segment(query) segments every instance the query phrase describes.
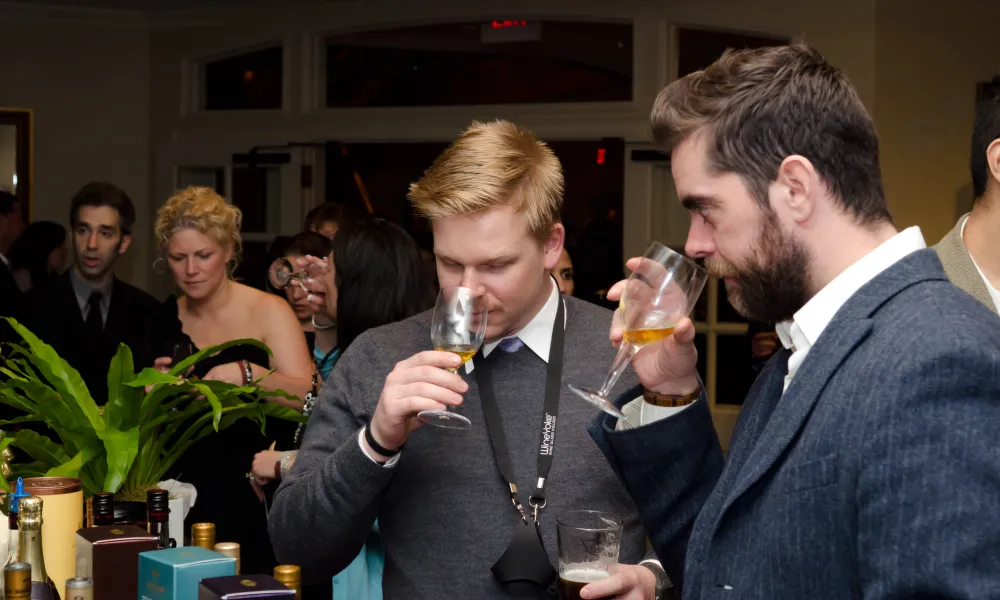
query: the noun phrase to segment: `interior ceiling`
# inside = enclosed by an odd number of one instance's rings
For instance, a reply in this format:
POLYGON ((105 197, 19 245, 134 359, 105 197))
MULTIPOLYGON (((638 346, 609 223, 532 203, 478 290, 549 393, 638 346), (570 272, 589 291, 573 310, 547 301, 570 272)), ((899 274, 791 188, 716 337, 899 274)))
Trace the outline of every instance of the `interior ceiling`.
POLYGON ((25 4, 87 8, 141 11, 186 10, 208 8, 257 6, 264 5, 312 4, 330 2, 341 2, 350 0, 30 0, 25 4))

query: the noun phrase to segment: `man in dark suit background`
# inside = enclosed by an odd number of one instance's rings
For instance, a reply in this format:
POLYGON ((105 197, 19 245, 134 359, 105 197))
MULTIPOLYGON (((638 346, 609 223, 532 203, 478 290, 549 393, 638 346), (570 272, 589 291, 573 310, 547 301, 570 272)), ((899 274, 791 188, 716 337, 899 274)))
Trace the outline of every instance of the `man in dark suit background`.
MULTIPOLYGON (((23 294, 12 276, 6 255, 11 245, 21 232, 24 227, 20 203, 16 196, 6 191, 0 191, 0 316, 7 316, 20 319, 23 300, 23 294)), ((0 324, 0 342, 12 340, 13 332, 5 322, 0 324)))
POLYGON ((126 193, 111 183, 93 182, 80 189, 71 200, 70 217, 75 258, 70 269, 59 277, 43 292, 28 295, 31 309, 30 328, 44 341, 48 343, 71 365, 78 370, 96 402, 103 405, 107 399, 107 375, 111 360, 122 342, 132 350, 136 370, 152 365, 154 359, 164 353, 161 326, 163 320, 162 305, 150 295, 116 278, 113 273, 114 264, 130 247, 135 219, 134 205, 126 193))
MULTIPOLYGON (((590 430, 635 500, 659 558, 685 598, 986 598, 1000 590, 1000 524, 995 517, 1000 485, 1000 322, 986 307, 952 285, 917 227, 896 232, 883 193, 874 124, 845 75, 808 46, 795 45, 726 54, 710 67, 671 84, 658 96, 652 115, 654 136, 669 153, 678 196, 693 216, 685 251, 724 281, 731 304, 750 320, 777 323, 782 345, 755 382, 744 404, 724 463, 698 372, 694 327, 689 319, 679 322, 672 337, 640 350, 632 364, 645 391, 640 427, 618 428, 614 419, 602 416, 590 430)), ((581 597, 635 597, 635 580, 624 573, 587 586, 581 597)), ((619 407, 638 395, 635 389, 619 398, 619 407)), ((616 301, 623 286, 619 283, 608 296, 616 301)), ((622 339, 616 324, 611 339, 622 339)))

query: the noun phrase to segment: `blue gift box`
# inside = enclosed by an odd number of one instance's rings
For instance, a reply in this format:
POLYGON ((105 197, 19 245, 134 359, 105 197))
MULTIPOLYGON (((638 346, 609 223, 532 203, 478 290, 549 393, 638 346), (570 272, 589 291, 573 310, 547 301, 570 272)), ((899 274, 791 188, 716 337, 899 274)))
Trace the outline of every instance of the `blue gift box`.
POLYGON ((190 546, 144 552, 139 554, 139 579, 138 600, 198 600, 199 582, 204 579, 236 575, 236 559, 196 546, 190 546))

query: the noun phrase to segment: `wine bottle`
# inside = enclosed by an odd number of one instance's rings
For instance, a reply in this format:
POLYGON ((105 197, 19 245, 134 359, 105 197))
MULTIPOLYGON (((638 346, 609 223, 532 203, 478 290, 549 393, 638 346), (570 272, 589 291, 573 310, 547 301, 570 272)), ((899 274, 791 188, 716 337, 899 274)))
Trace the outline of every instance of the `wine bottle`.
POLYGON ((95 493, 92 498, 92 525, 93 527, 114 525, 115 518, 114 507, 114 498, 113 494, 100 492, 102 493, 95 493))
POLYGON ((176 547, 176 542, 169 537, 169 499, 167 490, 155 489, 147 491, 147 529, 150 534, 156 536, 158 549, 163 549, 176 547))
MULTIPOLYGON (((8 510, 9 524, 9 531, 8 552, 4 564, 4 568, 9 565, 17 562, 18 556, 19 539, 18 520, 19 504, 20 500, 29 496, 24 491, 23 478, 18 478, 14 492, 9 495, 9 505, 8 510)), ((2 598, 6 588, 5 579, 0 582, 0 598, 2 598)))
POLYGON ((20 500, 19 505, 19 525, 20 537, 18 562, 25 562, 31 564, 31 600, 60 600, 60 595, 56 587, 46 573, 42 543, 42 514, 43 502, 41 497, 31 496, 20 500))

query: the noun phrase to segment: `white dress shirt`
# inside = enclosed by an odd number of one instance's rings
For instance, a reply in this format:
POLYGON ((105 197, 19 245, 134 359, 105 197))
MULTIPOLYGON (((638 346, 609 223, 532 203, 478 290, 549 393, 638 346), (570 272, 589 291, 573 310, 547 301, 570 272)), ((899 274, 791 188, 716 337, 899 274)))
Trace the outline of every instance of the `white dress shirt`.
POLYGON ((792 350, 784 383, 784 391, 788 387, 809 351, 838 312, 857 291, 873 279, 913 252, 926 248, 926 244, 919 227, 911 227, 892 237, 838 275, 795 313, 792 320, 777 324, 776 330, 784 346, 792 350))
POLYGON ((4 266, 8 266, 9 268, 9 261, 6 256, 2 253, 0 253, 0 262, 2 262, 4 266))
MULTIPOLYGON (((549 297, 544 305, 535 315, 528 324, 515 334, 484 344, 482 349, 484 357, 488 357, 493 350, 505 339, 514 337, 518 338, 541 359, 548 364, 551 345, 551 336, 558 309, 559 291, 555 282, 550 279, 551 289, 549 297)), ((471 374, 475 368, 471 358, 465 365, 466 374, 471 374)), ((564 328, 567 317, 564 309, 564 328)))
MULTIPOLYGON (((1000 312, 1000 292, 990 281, 976 262, 970 251, 969 256, 985 284, 991 298, 998 312, 1000 312)), ((961 236, 964 245, 964 233, 968 218, 967 214, 961 226, 961 236)))
MULTIPOLYGON (((506 337, 518 337, 524 344, 528 348, 547 363, 551 344, 551 335, 558 309, 559 291, 555 281, 550 278, 551 288, 550 294, 546 302, 530 321, 517 333, 506 337)), ((506 338, 502 338, 483 345, 483 353, 486 357, 506 338)), ((363 442, 364 428, 359 434, 359 443, 366 456, 374 462, 378 462, 367 450, 363 442)), ((401 454, 397 454, 381 466, 389 468, 396 465, 401 454)), ((473 360, 469 360, 465 365, 466 374, 472 373, 474 369, 473 360)), ((564 310, 564 328, 567 316, 564 310)))

